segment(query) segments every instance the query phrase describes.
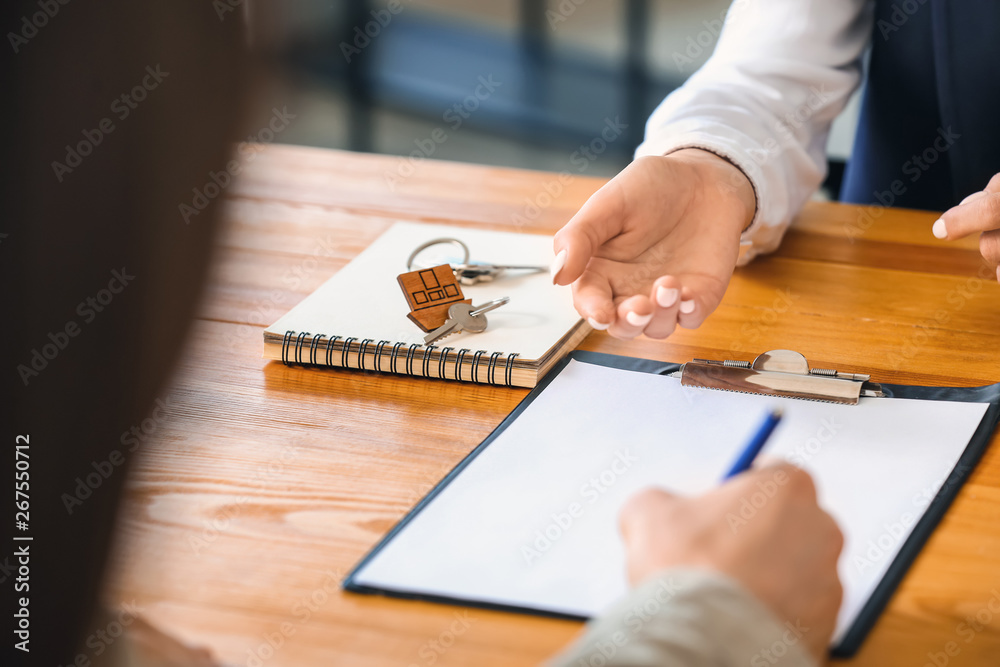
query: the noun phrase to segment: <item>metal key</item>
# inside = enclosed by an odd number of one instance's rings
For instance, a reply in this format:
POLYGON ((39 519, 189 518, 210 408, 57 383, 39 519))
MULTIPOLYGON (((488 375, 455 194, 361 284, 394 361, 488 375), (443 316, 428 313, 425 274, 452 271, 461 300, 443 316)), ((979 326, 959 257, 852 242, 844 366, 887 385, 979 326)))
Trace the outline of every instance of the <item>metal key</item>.
POLYGON ((480 282, 490 282, 508 271, 544 272, 549 270, 549 266, 492 264, 485 262, 470 261, 470 252, 468 246, 462 241, 455 238, 447 237, 433 239, 418 246, 410 255, 407 261, 407 270, 411 272, 415 269, 420 270, 420 265, 416 263, 416 258, 429 247, 450 244, 456 246, 462 250, 463 255, 461 260, 439 258, 435 260, 438 264, 445 262, 450 265, 457 280, 464 285, 474 285, 480 282))
POLYGON ((481 282, 489 282, 499 277, 508 271, 525 271, 534 273, 548 271, 548 267, 532 265, 499 265, 484 263, 471 263, 457 264, 451 263, 452 269, 459 282, 464 285, 474 285, 481 282))
POLYGON ((495 309, 509 302, 509 297, 503 297, 479 306, 474 306, 464 303, 455 303, 448 310, 448 320, 441 326, 427 334, 424 339, 425 345, 429 345, 449 335, 462 332, 480 333, 486 330, 488 322, 485 313, 495 309))

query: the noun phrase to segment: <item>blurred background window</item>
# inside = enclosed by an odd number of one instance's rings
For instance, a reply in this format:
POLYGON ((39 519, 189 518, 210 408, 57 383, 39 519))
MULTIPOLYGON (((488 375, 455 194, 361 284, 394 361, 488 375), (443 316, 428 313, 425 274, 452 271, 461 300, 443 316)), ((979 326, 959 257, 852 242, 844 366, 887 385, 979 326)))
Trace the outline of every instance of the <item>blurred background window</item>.
MULTIPOLYGON (((287 143, 611 177, 629 162, 642 137, 645 120, 663 98, 687 79, 712 53, 730 1, 726 0, 385 0, 371 1, 292 0, 249 5, 253 41, 278 54, 285 70, 268 81, 260 109, 284 105, 297 117, 277 140, 287 143)), ((830 140, 831 176, 826 186, 836 193, 843 164, 850 153, 858 107, 856 97, 835 124, 830 140)))

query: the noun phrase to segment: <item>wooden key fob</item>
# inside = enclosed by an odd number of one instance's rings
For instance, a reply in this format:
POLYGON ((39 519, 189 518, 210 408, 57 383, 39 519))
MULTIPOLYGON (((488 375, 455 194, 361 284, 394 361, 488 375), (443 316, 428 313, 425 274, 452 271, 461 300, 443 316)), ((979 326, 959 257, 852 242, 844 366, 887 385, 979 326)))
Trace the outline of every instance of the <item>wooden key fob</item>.
POLYGON ((399 275, 397 280, 404 293, 411 312, 406 316, 425 332, 429 332, 443 325, 447 319, 450 306, 456 303, 464 303, 471 304, 471 299, 466 299, 450 265, 444 264, 434 267, 413 271, 399 275))

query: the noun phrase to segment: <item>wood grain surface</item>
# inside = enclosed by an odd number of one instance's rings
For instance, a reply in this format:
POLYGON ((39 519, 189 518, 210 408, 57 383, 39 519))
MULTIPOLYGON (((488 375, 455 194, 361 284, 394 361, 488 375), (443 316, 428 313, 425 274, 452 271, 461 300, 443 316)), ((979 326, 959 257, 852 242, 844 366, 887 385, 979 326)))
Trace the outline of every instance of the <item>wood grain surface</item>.
MULTIPOLYGON (((603 183, 600 179, 424 160, 411 169, 407 159, 273 145, 250 162, 239 179, 226 191, 228 227, 218 249, 213 277, 159 419, 145 421, 105 591, 109 604, 135 603, 151 621, 191 643, 207 645, 224 662, 247 665, 530 665, 542 661, 570 641, 582 626, 575 622, 343 593, 339 583, 348 570, 528 393, 524 390, 342 370, 309 370, 261 360, 262 330, 316 288, 398 219, 551 234, 603 183)), ((1000 288, 976 251, 976 238, 949 244, 931 236, 932 213, 811 203, 793 225, 779 251, 737 271, 721 307, 698 330, 681 330, 666 341, 618 341, 595 331, 581 348, 679 362, 695 357, 752 359, 756 353, 777 348, 799 349, 815 366, 872 373, 874 380, 960 386, 1000 382, 1000 288)), ((852 665, 922 665, 943 657, 949 665, 991 665, 1000 662, 1000 610, 1000 456, 996 439, 905 579, 852 665)))

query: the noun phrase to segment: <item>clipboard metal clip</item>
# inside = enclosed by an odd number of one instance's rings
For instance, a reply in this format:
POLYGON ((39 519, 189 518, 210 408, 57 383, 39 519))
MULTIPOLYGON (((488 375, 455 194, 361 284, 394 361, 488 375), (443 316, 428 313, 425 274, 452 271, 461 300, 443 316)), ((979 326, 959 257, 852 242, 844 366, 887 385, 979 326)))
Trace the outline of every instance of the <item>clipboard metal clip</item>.
POLYGON ((728 360, 723 361, 695 359, 682 365, 680 369, 671 375, 680 378, 682 386, 699 387, 765 395, 856 405, 861 397, 884 397, 881 385, 870 381, 870 375, 840 372, 830 369, 810 368, 805 356, 792 350, 773 350, 759 355, 752 362, 728 360))

